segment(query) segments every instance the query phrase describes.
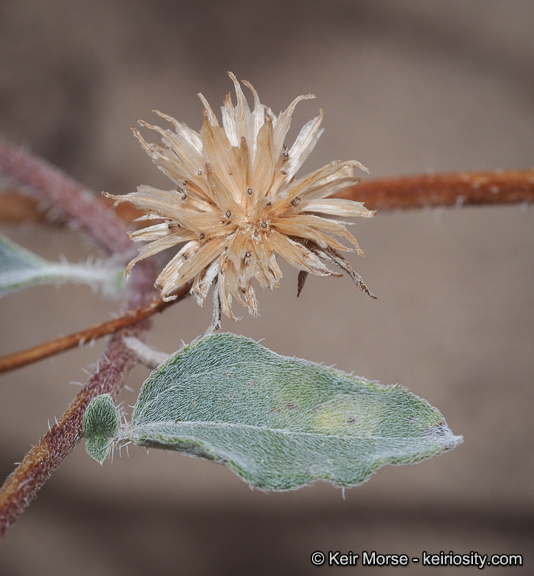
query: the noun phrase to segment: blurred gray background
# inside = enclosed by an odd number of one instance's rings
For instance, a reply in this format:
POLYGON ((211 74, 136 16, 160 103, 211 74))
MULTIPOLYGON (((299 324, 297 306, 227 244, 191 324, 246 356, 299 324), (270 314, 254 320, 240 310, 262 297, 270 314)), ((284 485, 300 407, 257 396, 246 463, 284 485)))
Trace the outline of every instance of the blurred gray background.
MULTIPOLYGON (((379 299, 373 302, 347 279, 309 279, 300 299, 295 299, 297 271, 286 266, 279 290, 260 293, 261 318, 224 323, 222 328, 252 337, 280 353, 299 356, 389 384, 399 382, 440 409, 454 433, 464 435, 464 443, 452 452, 415 466, 383 468, 365 484, 345 492, 320 482, 295 492, 266 494, 252 490, 226 468, 185 457, 135 448, 101 467, 87 457, 81 444, 11 530, 0 550, 0 575, 194 575, 338 573, 339 569, 313 568, 309 557, 314 550, 369 551, 416 555, 426 552, 523 553, 525 568, 491 568, 491 574, 531 573, 534 560, 533 425, 534 325, 534 211, 516 206, 383 213, 352 228, 367 256, 350 260, 379 299)), ((139 118, 154 122, 155 107, 199 130, 203 111, 196 94, 201 90, 216 110, 232 87, 227 70, 251 82, 276 114, 297 95, 314 92, 318 99, 299 104, 289 142, 303 123, 323 108, 325 133, 304 169, 310 171, 334 159, 357 159, 369 167, 373 177, 440 171, 529 168, 534 164, 534 5, 531 1, 489 0, 335 0, 197 1, 97 0, 16 0, 0 2, 0 132, 3 137, 46 158, 97 192, 127 193, 141 183, 168 186, 129 132, 139 118)), ((0 377, 0 472, 6 476, 75 395, 105 345, 100 342, 0 377)), ((0 353, 9 353, 110 318, 119 304, 104 301, 84 287, 41 287, 0 300, 0 353)), ((80 234, 48 226, 2 226, 3 233, 45 257, 79 259, 99 252, 80 234)), ((170 353, 202 333, 211 314, 187 300, 157 318, 148 342, 170 353)), ((133 404, 148 369, 137 367, 120 399, 126 407, 133 404)), ((409 574, 473 574, 477 568, 427 568, 411 564, 409 574)), ((374 568, 373 574, 394 574, 400 569, 374 568)), ((367 568, 344 568, 343 573, 363 573, 367 568)))

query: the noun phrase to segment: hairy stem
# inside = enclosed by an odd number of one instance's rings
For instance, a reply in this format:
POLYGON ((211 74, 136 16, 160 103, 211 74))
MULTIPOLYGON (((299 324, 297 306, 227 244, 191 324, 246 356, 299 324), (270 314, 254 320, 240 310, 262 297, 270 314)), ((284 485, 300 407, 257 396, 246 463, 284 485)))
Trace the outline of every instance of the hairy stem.
MULTIPOLYGON (((335 195, 337 197, 363 202, 369 209, 386 210, 447 206, 490 205, 501 205, 515 203, 534 202, 534 170, 511 171, 459 172, 416 175, 366 180, 335 195)), ((35 201, 9 191, 2 194, 2 201, 0 205, 0 221, 16 223, 30 219, 38 221, 39 215, 35 201)), ((138 210, 126 202, 117 207, 116 212, 124 221, 129 222, 140 215, 138 210)), ((103 198, 102 203, 108 205, 103 198)))
POLYGON ((368 209, 384 210, 447 206, 487 205, 534 202, 534 170, 524 170, 522 171, 463 172, 407 176, 363 181, 357 185, 343 191, 335 196, 365 203, 368 209))
POLYGON ((172 304, 181 300, 188 295, 190 285, 186 285, 178 292, 175 300, 165 302, 159 297, 148 304, 129 311, 122 315, 109 321, 98 324, 89 328, 56 339, 0 358, 0 373, 9 371, 49 357, 70 349, 83 345, 132 325, 162 311, 172 304))
MULTIPOLYGON (((111 339, 97 364, 97 368, 66 412, 29 452, 21 463, 7 479, 0 491, 0 540, 51 475, 74 448, 82 435, 82 420, 85 409, 91 399, 102 393, 108 393, 116 397, 135 361, 122 340, 122 336, 134 336, 142 341, 149 327, 149 319, 144 319, 129 327, 118 330, 111 339)), ((16 180, 33 191, 38 198, 51 208, 63 214, 68 221, 79 226, 98 244, 110 253, 122 253, 131 249, 132 243, 127 237, 125 227, 114 214, 98 201, 94 195, 45 162, 0 142, 0 173, 16 180)), ((150 262, 142 261, 133 272, 128 287, 126 299, 126 309, 135 309, 149 304, 155 297, 154 287, 155 271, 150 262)))
MULTIPOLYGON (((133 356, 123 343, 122 338, 129 335, 143 340, 149 327, 149 321, 144 319, 131 326, 118 330, 111 339, 97 364, 96 369, 76 398, 56 424, 52 427, 30 451, 12 474, 8 477, 0 491, 0 539, 36 495, 39 490, 61 463, 75 447, 82 435, 82 419, 86 408, 91 399, 102 393, 108 393, 116 397, 123 385, 130 370, 135 363, 133 356)), ((128 305, 138 305, 152 300, 154 295, 153 282, 154 272, 149 263, 143 262, 133 271, 129 287, 128 305)))
POLYGON ((75 224, 91 237, 93 241, 110 253, 121 253, 131 250, 133 243, 128 239, 124 226, 112 211, 107 209, 101 202, 97 201, 94 193, 83 187, 60 170, 42 159, 36 157, 20 149, 11 146, 4 142, 0 141, 0 175, 12 179, 27 189, 48 207, 52 208, 57 211, 70 223, 75 224))
MULTIPOLYGON (((38 491, 67 456, 75 447, 81 436, 83 414, 91 399, 102 393, 109 393, 116 397, 134 361, 124 346, 121 333, 116 334, 109 343, 103 356, 98 363, 98 368, 60 419, 27 454, 23 461, 7 479, 0 491, 0 539, 36 495, 38 491)), ((141 336, 147 327, 139 324, 128 331, 129 335, 141 336)))

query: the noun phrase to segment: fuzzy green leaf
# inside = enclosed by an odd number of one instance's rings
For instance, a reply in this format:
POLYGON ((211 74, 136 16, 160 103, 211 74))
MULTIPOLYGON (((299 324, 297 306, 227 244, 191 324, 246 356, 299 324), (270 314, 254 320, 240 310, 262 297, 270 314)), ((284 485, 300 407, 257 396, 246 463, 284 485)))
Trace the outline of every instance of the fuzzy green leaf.
POLYGON ((382 465, 414 463, 455 447, 462 439, 453 435, 438 410, 400 386, 385 386, 304 360, 281 356, 249 339, 231 334, 215 334, 197 341, 173 356, 152 373, 143 386, 133 412, 132 421, 119 437, 139 445, 173 450, 225 464, 251 485, 266 490, 283 490, 292 489, 316 480, 327 480, 339 486, 352 486, 363 482, 382 465))
POLYGON ((71 282, 78 283, 83 283, 102 288, 106 295, 112 295, 117 293, 123 288, 123 268, 107 264, 75 264, 67 262, 49 262, 0 234, 0 297, 12 292, 34 285, 71 282))
POLYGON ((83 427, 83 433, 86 438, 86 449, 89 455, 100 463, 104 461, 111 449, 119 428, 119 418, 118 413, 109 394, 104 394, 97 397, 90 402, 85 412, 82 425, 83 427))
POLYGON ((18 290, 28 283, 28 279, 36 276, 46 268, 48 262, 4 237, 0 234, 0 295, 11 291, 18 290))

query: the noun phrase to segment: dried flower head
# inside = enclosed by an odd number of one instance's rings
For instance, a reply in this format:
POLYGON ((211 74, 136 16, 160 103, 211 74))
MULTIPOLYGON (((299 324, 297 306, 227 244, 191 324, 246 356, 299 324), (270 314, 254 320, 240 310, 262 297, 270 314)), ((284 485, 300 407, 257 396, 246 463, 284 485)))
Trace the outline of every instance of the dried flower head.
POLYGON ((321 136, 322 113, 304 125, 290 149, 284 143, 296 105, 314 95, 299 96, 278 116, 260 102, 257 92, 247 81, 242 82, 252 91, 255 109, 250 109, 239 83, 234 75, 228 73, 235 86, 237 103, 234 107, 229 93, 222 107, 222 127, 203 94, 198 94, 204 106, 204 121, 200 134, 165 114, 155 111, 174 126, 174 132, 140 121, 141 125, 160 133, 162 144, 148 144, 135 128, 135 135, 154 162, 175 184, 175 189, 165 191, 143 185, 135 192, 122 196, 110 196, 118 202, 129 201, 148 213, 142 219, 161 221, 129 234, 136 241, 148 241, 126 268, 127 276, 136 262, 178 244, 184 244, 158 276, 156 286, 161 289, 163 300, 170 300, 177 289, 192 280, 192 292, 200 305, 204 305, 210 288, 214 284, 215 300, 227 317, 235 319, 231 309, 233 297, 253 315, 258 314, 258 304, 251 282, 254 277, 262 287, 277 288, 282 275, 276 260, 277 253, 299 270, 299 294, 307 273, 323 276, 343 276, 330 270, 323 261, 336 265, 347 272, 362 290, 372 296, 360 277, 338 251, 355 251, 363 255, 355 239, 347 230, 344 222, 323 215, 338 217, 371 217, 375 214, 356 201, 328 198, 359 181, 354 175, 355 168, 366 169, 356 161, 336 161, 306 176, 295 180, 295 175, 321 136), (344 246, 335 236, 346 239, 353 247, 344 246))

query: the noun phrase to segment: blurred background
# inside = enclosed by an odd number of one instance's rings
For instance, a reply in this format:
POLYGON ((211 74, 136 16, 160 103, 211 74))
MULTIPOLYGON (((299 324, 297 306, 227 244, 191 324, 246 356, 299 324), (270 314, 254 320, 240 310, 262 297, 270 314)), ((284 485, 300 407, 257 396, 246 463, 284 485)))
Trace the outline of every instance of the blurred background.
MULTIPOLYGON (((379 213, 374 220, 361 220, 352 228, 367 256, 350 260, 379 300, 368 299, 347 279, 309 278, 300 299, 296 299, 296 271, 286 266, 280 289, 259 293, 261 318, 223 323, 223 329, 259 339, 279 353, 299 356, 389 384, 399 382, 438 408, 464 443, 450 453, 414 466, 383 468, 365 484, 344 492, 321 482, 294 492, 267 494, 252 490, 228 469, 196 459, 133 447, 101 468, 78 447, 13 527, 0 548, 0 575, 196 575, 336 573, 336 568, 312 568, 309 555, 316 550, 371 551, 421 556, 422 551, 489 554, 522 553, 525 568, 491 568, 494 576, 530 570, 534 559, 533 426, 534 326, 534 211, 524 206, 379 213)), ((297 95, 313 92, 318 99, 299 104, 288 143, 303 123, 324 109, 325 132, 304 169, 310 171, 336 159, 357 159, 370 168, 373 177, 443 171, 529 168, 534 164, 534 5, 531 1, 481 0, 299 0, 229 1, 101 0, 5 0, 0 3, 0 136, 47 159, 96 192, 128 193, 140 183, 168 187, 129 131, 139 118, 154 122, 156 107, 199 130, 202 121, 201 90, 216 111, 232 87, 227 70, 251 82, 276 114, 297 95)), ((102 341, 0 377, 0 471, 4 478, 74 397, 103 348, 102 341)), ((119 308, 83 287, 43 287, 11 295, 0 301, 0 353, 6 354, 109 319, 119 308)), ((4 234, 45 257, 78 260, 99 252, 79 233, 47 225, 29 225, 1 227, 4 234)), ((156 319, 148 343, 170 353, 205 331, 211 315, 187 299, 156 319)), ((130 407, 149 370, 137 366, 119 400, 130 407)), ((409 574, 473 574, 476 568, 432 568, 410 565, 409 574)), ((394 568, 374 568, 373 575, 396 573, 394 568)), ((345 567, 344 574, 366 570, 345 567)))

